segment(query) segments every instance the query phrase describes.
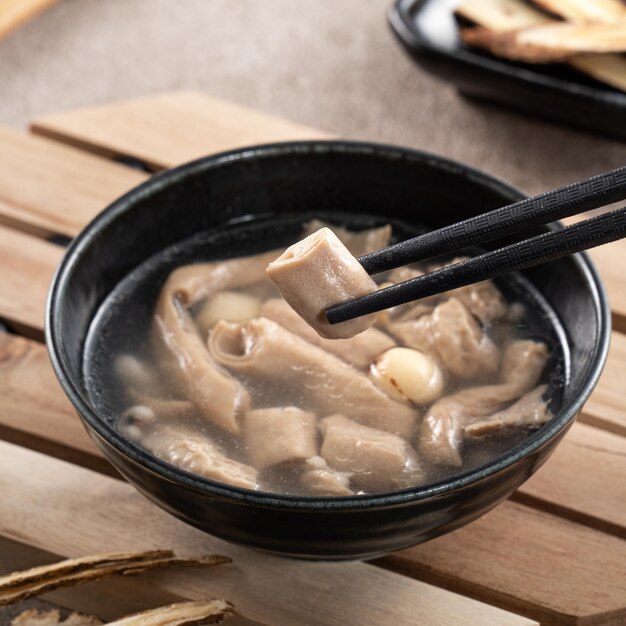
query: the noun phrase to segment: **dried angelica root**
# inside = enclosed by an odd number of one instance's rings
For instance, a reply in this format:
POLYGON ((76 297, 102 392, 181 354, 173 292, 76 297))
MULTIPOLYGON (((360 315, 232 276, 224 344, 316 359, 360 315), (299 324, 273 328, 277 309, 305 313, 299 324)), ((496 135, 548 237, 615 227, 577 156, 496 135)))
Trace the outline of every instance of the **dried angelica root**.
POLYGON ((219 600, 181 602, 138 613, 109 623, 108 626, 189 626, 199 624, 215 624, 234 614, 233 605, 227 601, 219 600))
POLYGON ((461 36, 465 43, 487 49, 499 57, 531 63, 546 63, 563 61, 582 53, 626 52, 626 21, 615 24, 574 24, 563 22, 536 26, 515 31, 497 32, 481 27, 462 29, 461 36))
POLYGON ((174 566, 206 567, 231 562, 228 557, 214 555, 198 558, 177 557, 170 550, 155 550, 142 552, 127 552, 106 554, 67 560, 46 566, 41 566, 0 577, 0 607, 19 601, 62 587, 70 586, 119 574, 128 575, 174 566))
POLYGON ((93 616, 76 613, 71 613, 65 620, 61 620, 59 611, 55 609, 43 611, 36 609, 28 609, 17 616, 11 621, 11 626, 99 626, 103 623, 99 619, 93 616))
POLYGON ((620 0, 532 0, 533 4, 551 13, 560 17, 569 22, 582 23, 613 23, 626 20, 626 5, 620 0))
MULTIPOLYGON (((131 615, 108 623, 108 626, 187 626, 218 623, 230 616, 234 615, 234 608, 231 603, 220 599, 208 601, 187 601, 164 606, 131 615)), ((103 623, 97 617, 76 613, 70 614, 65 620, 61 620, 59 611, 55 609, 46 611, 31 609, 25 611, 13 619, 11 626, 99 626, 103 623)))

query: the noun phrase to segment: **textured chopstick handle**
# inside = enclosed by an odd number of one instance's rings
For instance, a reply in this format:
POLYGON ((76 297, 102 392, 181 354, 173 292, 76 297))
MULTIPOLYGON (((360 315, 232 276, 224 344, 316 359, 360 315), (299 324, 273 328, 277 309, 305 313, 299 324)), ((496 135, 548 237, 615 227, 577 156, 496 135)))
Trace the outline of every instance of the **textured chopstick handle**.
POLYGON ((477 282, 496 277, 515 271, 525 269, 626 237, 626 207, 624 207, 566 228, 539 235, 437 270, 330 308, 326 312, 326 317, 331 324, 337 323, 477 282))
POLYGON ((360 257, 359 261, 370 275, 467 247, 483 243, 527 230, 539 225, 626 199, 626 166, 612 171, 536 196, 494 210, 393 245, 385 249, 360 257))

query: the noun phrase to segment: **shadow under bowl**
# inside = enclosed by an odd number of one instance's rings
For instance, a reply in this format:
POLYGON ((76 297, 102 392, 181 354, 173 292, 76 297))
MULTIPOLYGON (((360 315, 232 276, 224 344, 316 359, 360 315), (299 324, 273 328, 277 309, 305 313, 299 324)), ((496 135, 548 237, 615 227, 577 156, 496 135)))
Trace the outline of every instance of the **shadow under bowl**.
POLYGON ((490 510, 514 491, 547 459, 593 390, 606 358, 610 333, 610 316, 603 288, 589 259, 582 253, 523 273, 556 313, 567 344, 569 373, 560 408, 549 422, 495 461, 435 484, 392 493, 336 498, 284 496, 240 489, 195 476, 158 459, 120 435, 109 416, 102 414, 89 399, 82 373, 83 350, 90 326, 104 299, 137 265, 176 242, 249 216, 292 216, 312 211, 381 215, 431 229, 522 199, 521 192, 477 170, 428 154, 398 147, 345 141, 308 141, 258 146, 204 158, 154 176, 112 204, 90 223, 72 243, 57 272, 50 291, 46 317, 48 347, 55 372, 93 440, 111 462, 139 491, 165 510, 188 523, 225 540, 292 557, 316 559, 368 558, 419 543, 460 527, 490 510))

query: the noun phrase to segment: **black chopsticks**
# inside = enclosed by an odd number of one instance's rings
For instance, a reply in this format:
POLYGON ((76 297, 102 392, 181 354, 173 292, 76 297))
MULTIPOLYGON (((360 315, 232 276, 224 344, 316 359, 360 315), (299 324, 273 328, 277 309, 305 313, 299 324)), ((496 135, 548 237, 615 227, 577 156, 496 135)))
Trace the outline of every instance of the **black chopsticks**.
MULTIPOLYGON (((325 313, 329 323, 334 324, 466 285, 531 267, 626 237, 626 206, 563 229, 538 235, 383 289, 362 297, 330 307, 325 313)), ((538 196, 527 199, 399 243, 359 258, 362 265, 371 275, 376 273, 524 231, 545 223, 600 207, 626 198, 626 166, 538 196)))

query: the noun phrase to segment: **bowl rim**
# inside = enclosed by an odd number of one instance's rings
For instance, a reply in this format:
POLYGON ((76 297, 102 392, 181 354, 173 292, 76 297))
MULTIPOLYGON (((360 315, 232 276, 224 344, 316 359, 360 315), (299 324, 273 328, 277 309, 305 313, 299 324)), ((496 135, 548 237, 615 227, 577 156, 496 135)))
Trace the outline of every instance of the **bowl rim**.
MULTIPOLYGON (((501 472, 539 449, 569 427, 596 385, 607 357, 611 331, 611 314, 605 290, 595 268, 584 252, 570 256, 585 279, 597 313, 597 340, 582 384, 575 397, 547 423, 505 454, 486 464, 432 484, 387 493, 333 497, 298 496, 250 490, 229 485, 196 475, 163 461, 122 436, 90 403, 75 380, 64 354, 59 315, 69 278, 91 244, 99 235, 101 229, 135 207, 137 202, 188 176, 215 169, 237 162, 288 155, 331 154, 345 154, 377 156, 407 159, 465 177, 514 201, 527 195, 498 178, 457 161, 412 148, 372 142, 340 140, 311 140, 260 144, 205 156, 156 174, 111 203, 85 226, 69 246, 53 277, 48 294, 45 317, 45 334, 47 347, 54 371, 64 391, 87 426, 128 460, 169 481, 208 496, 247 505, 286 510, 300 510, 304 509, 338 511, 385 508, 446 495, 501 472)), ((561 226, 556 223, 549 228, 557 229, 561 226)))

